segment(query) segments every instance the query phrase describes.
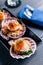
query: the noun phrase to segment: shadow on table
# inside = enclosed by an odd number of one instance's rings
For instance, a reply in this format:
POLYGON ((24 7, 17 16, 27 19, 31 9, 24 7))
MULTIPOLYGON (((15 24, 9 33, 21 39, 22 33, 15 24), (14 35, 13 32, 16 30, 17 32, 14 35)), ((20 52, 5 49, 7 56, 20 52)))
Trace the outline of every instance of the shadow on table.
MULTIPOLYGON (((26 65, 30 62, 31 62, 32 59, 37 55, 37 51, 36 50, 35 54, 30 57, 31 58, 21 59, 17 60, 18 62, 17 61, 16 65, 26 65)), ((14 63, 10 65, 14 65, 16 63, 12 62, 14 63)))
POLYGON ((43 30, 43 26, 42 26, 32 23, 32 20, 27 20, 23 19, 23 22, 27 25, 31 27, 43 30))

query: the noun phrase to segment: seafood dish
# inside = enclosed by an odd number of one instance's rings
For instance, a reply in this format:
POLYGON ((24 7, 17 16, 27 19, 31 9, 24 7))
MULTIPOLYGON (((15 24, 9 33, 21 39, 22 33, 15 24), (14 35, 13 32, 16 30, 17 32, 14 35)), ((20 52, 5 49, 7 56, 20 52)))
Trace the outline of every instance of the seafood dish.
POLYGON ((35 41, 30 38, 26 37, 22 38, 20 38, 16 40, 13 40, 9 41, 10 47, 11 45, 10 50, 10 55, 14 58, 21 59, 19 58, 23 59, 27 57, 30 57, 33 53, 34 55, 34 53, 36 49, 36 45, 35 41))
POLYGON ((3 20, 7 19, 10 15, 7 11, 3 10, 2 12, 0 9, 0 27, 1 29, 1 24, 3 20))
POLYGON ((17 39, 18 38, 24 35, 26 31, 26 29, 25 24, 21 22, 20 24, 19 19, 13 17, 9 17, 8 19, 3 20, 2 24, 1 33, 5 36, 9 38, 17 39))
POLYGON ((2 38, 7 41, 7 43, 5 45, 7 45, 8 47, 9 47, 9 50, 10 50, 10 54, 13 58, 16 58, 16 59, 24 59, 28 57, 29 57, 35 53, 36 50, 36 42, 33 39, 29 38, 29 36, 28 37, 24 37, 27 36, 28 34, 27 35, 29 29, 27 30, 27 28, 25 25, 22 21, 21 19, 19 19, 13 16, 10 12, 7 11, 7 10, 0 10, 0 36, 1 36, 1 38, 2 38), (8 43, 8 44, 7 43, 8 43), (8 46, 9 45, 9 46, 8 46))

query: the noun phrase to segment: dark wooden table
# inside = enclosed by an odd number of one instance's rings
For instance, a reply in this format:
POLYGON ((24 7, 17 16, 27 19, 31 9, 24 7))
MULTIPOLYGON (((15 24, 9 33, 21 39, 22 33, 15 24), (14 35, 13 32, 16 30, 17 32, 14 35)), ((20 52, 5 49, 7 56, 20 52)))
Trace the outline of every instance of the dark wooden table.
MULTIPOLYGON (((37 50, 35 54, 29 58, 23 60, 19 60, 13 59, 11 56, 10 58, 9 52, 6 48, 6 45, 5 47, 1 41, 0 42, 0 65, 39 65, 43 64, 43 37, 40 39, 42 39, 42 43, 41 41, 37 48, 37 50)), ((41 0, 35 1, 37 0, 32 0, 31 1, 29 0, 24 1, 26 0, 20 0, 22 1, 21 6, 20 6, 17 8, 12 8, 12 9, 7 7, 6 5, 5 7, 5 0, 0 0, 0 9, 3 8, 7 8, 11 13, 12 11, 12 15, 13 14, 17 17, 18 12, 19 12, 22 7, 23 6, 27 4, 28 4, 34 7, 35 8, 39 7, 42 3, 43 1, 42 0, 40 1, 41 0)), ((43 36, 43 34, 42 36, 43 30, 35 28, 30 26, 29 28, 38 36, 40 37, 43 36)))

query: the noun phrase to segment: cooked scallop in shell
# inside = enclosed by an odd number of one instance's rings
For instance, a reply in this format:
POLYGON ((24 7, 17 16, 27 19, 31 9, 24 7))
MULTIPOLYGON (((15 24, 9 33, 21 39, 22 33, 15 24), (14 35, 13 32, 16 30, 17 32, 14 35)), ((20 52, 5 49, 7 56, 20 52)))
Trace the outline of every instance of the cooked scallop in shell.
MULTIPOLYGON (((31 51, 32 52, 31 48, 31 44, 28 40, 20 38, 21 39, 16 40, 13 45, 13 48, 15 49, 13 49, 16 54, 26 54, 26 52, 31 51)), ((27 52, 27 54, 28 54, 28 53, 27 52)))
POLYGON ((1 24, 3 20, 7 19, 10 15, 9 13, 4 10, 2 12, 0 9, 0 27, 1 29, 1 24))
POLYGON ((22 38, 20 38, 16 40, 13 40, 9 41, 10 46, 11 44, 10 50, 10 54, 13 58, 20 59, 20 58, 23 59, 27 57, 29 57, 33 54, 35 53, 36 49, 36 44, 34 40, 30 38, 26 37, 22 38))
POLYGON ((12 32, 13 31, 22 30, 23 29, 21 24, 19 24, 16 20, 12 20, 10 21, 9 21, 7 26, 10 31, 12 32))
POLYGON ((3 20, 2 25, 2 30, 1 28, 2 34, 3 34, 10 38, 14 38, 15 39, 20 37, 23 36, 26 30, 26 28, 24 24, 24 23, 19 24, 21 23, 19 23, 17 18, 11 17, 9 19, 3 20))

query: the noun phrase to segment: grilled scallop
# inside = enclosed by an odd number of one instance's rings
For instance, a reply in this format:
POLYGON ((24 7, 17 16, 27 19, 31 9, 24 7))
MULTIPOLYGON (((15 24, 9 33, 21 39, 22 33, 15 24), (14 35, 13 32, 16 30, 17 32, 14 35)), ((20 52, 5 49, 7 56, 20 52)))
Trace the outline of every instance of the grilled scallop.
POLYGON ((10 18, 10 14, 4 10, 2 11, 0 11, 0 29, 1 27, 2 21, 8 18, 9 16, 10 18))
POLYGON ((9 21, 7 26, 10 31, 12 32, 13 31, 22 30, 22 26, 18 23, 18 21, 15 22, 15 20, 11 20, 13 21, 9 21))
MULTIPOLYGON (((11 17, 5 20, 3 20, 2 25, 2 31, 1 29, 2 33, 3 33, 7 32, 6 33, 6 36, 10 38, 16 39, 24 35, 25 31, 26 31, 26 27, 25 27, 24 23, 21 23, 21 24, 17 21, 19 20, 13 17, 11 17), (6 28, 5 29, 5 27, 6 27, 6 28)), ((4 35, 5 35, 5 34, 4 34, 4 35)))
POLYGON ((26 37, 22 37, 24 38, 20 38, 15 40, 11 40, 8 42, 11 47, 10 48, 10 54, 12 57, 13 58, 20 59, 24 59, 28 57, 29 57, 35 53, 36 49, 36 43, 33 39, 26 37))
POLYGON ((12 47, 13 45, 13 50, 16 54, 25 55, 29 55, 27 54, 32 53, 31 44, 27 39, 23 38, 20 38, 14 41, 12 47))

